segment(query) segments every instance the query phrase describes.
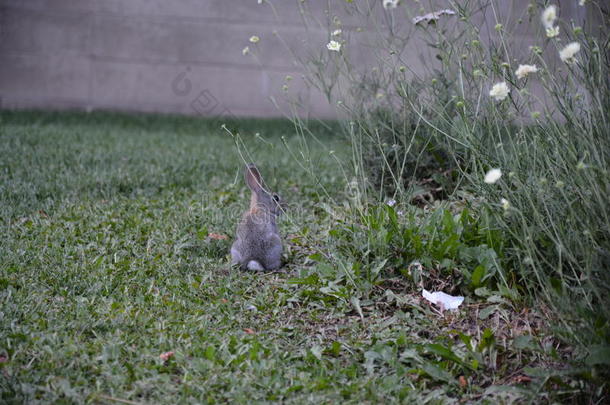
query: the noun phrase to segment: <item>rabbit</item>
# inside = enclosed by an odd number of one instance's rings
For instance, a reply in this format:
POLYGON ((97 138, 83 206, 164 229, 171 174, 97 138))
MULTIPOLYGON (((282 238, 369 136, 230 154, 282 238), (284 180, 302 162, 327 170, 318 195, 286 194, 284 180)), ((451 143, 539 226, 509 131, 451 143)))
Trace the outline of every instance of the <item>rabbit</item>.
POLYGON ((232 265, 239 265, 242 270, 262 271, 267 270, 277 270, 281 265, 282 243, 276 223, 277 218, 283 210, 281 200, 278 194, 267 191, 263 186, 263 182, 260 173, 254 164, 248 164, 245 168, 245 181, 252 192, 249 209, 243 215, 236 232, 236 239, 231 248, 232 265))

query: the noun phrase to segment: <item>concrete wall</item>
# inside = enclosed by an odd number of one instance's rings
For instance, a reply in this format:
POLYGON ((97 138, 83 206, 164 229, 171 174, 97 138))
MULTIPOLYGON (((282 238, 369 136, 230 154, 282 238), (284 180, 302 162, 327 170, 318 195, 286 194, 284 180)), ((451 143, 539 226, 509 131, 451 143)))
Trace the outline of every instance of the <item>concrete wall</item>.
MULTIPOLYGON (((0 0, 0 108, 107 109, 213 115, 258 116, 277 116, 290 109, 284 101, 286 94, 282 87, 288 74, 293 77, 287 94, 301 100, 300 114, 321 117, 334 117, 335 111, 321 94, 308 88, 303 82, 292 56, 283 43, 295 49, 305 39, 321 52, 325 52, 331 18, 336 13, 340 14, 346 31, 355 31, 359 22, 339 10, 345 4, 344 0, 331 0, 339 9, 325 14, 324 6, 328 2, 320 0, 309 1, 320 24, 304 25, 297 0, 274 0, 271 4, 257 4, 257 0, 0 0), (255 46, 247 41, 254 34, 262 40, 255 46), (250 46, 251 54, 243 56, 242 49, 250 46), (276 98, 280 111, 270 100, 276 98)), ((365 65, 373 52, 363 41, 352 49, 355 61, 365 65)), ((501 2, 504 9, 516 8, 525 10, 529 1, 520 0, 512 2, 501 2)), ((422 67, 428 57, 415 52, 411 65, 422 67)), ((576 9, 577 0, 570 0, 565 7, 576 9)))

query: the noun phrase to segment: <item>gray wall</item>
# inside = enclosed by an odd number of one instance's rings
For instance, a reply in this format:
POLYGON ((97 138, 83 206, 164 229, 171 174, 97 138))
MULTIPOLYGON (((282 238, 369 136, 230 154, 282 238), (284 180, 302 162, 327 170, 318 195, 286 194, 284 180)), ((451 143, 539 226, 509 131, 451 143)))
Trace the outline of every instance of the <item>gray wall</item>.
POLYGON ((212 115, 263 116, 280 115, 277 109, 269 100, 269 96, 282 97, 282 85, 286 74, 295 77, 290 86, 290 93, 299 93, 314 115, 327 116, 334 114, 320 95, 310 95, 299 82, 298 72, 273 31, 280 31, 288 40, 298 38, 303 30, 294 1, 277 2, 276 11, 281 17, 280 23, 269 7, 250 0, 0 0, 0 96, 3 108, 48 108, 113 109, 212 115), (244 47, 256 48, 247 41, 253 34, 261 37, 256 56, 241 54, 244 47))
MULTIPOLYGON (((213 115, 258 116, 278 116, 289 109, 282 88, 286 75, 294 76, 287 93, 292 97, 299 97, 301 102, 300 114, 321 117, 334 117, 334 110, 319 92, 310 90, 304 84, 290 52, 283 46, 281 38, 295 48, 305 38, 323 52, 328 35, 329 16, 324 14, 323 0, 308 1, 317 11, 322 25, 304 26, 295 0, 273 0, 273 8, 267 4, 259 5, 256 0, 0 0, 0 108, 107 109, 213 115), (255 46, 247 42, 251 35, 258 35, 262 40, 255 46), (254 55, 241 55, 245 46, 252 47, 254 55), (276 97, 280 110, 270 101, 269 97, 276 97)), ((364 65, 372 51, 363 44, 351 54, 364 65)), ((528 0, 499 2, 502 8, 526 10, 528 0)), ((345 31, 354 30, 358 25, 350 16, 342 15, 345 31)), ((415 53, 409 64, 417 68, 425 64, 426 56, 415 53)), ((575 0, 558 2, 577 11, 575 0)), ((336 3, 345 4, 344 0, 332 0, 336 3)))

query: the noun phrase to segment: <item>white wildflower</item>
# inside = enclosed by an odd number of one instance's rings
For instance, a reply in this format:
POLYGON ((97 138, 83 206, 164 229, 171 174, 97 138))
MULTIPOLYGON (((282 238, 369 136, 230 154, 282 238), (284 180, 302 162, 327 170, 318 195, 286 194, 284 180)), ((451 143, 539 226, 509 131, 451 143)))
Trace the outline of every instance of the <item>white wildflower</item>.
POLYGON ((579 52, 581 47, 579 43, 577 42, 573 42, 566 45, 561 51, 560 49, 559 54, 560 58, 563 62, 570 63, 574 62, 574 58, 575 54, 579 52))
POLYGON ((395 199, 391 199, 387 201, 386 204, 391 207, 395 206, 397 202, 396 201, 395 199))
POLYGON ((254 44, 259 42, 260 40, 260 38, 258 36, 254 35, 255 36, 251 36, 249 40, 251 43, 255 43, 254 44))
POLYGON ((492 184, 496 183, 497 179, 498 181, 502 175, 502 173, 500 169, 490 169, 486 174, 484 180, 484 182, 488 184, 492 184))
POLYGON ((579 0, 579 6, 584 6, 586 2, 586 0, 579 0))
POLYGON ((500 101, 504 100, 508 95, 510 91, 506 82, 499 82, 501 83, 496 83, 492 88, 489 93, 489 95, 495 99, 495 100, 500 101))
POLYGON ((500 201, 502 206, 505 212, 506 211, 510 208, 510 203, 507 199, 503 198, 502 197, 500 201))
POLYGON ((441 16, 446 15, 454 15, 457 13, 450 9, 441 10, 434 12, 428 13, 424 15, 417 16, 412 19, 413 24, 416 25, 423 23, 429 24, 435 22, 440 19, 441 16))
POLYGON ((543 12, 541 16, 541 21, 545 28, 552 28, 557 18, 557 7, 554 5, 549 5, 543 12))
POLYGON ((245 55, 249 54, 250 50, 248 46, 247 45, 244 49, 243 47, 242 54, 245 55))
POLYGON ((517 78, 521 79, 525 77, 529 74, 538 72, 538 69, 536 65, 529 65, 525 64, 527 65, 519 65, 515 73, 517 77, 517 78))
POLYGON ((559 26, 554 26, 556 27, 550 27, 546 28, 546 36, 549 38, 553 38, 558 36, 559 34, 559 26))
POLYGON ((341 45, 339 42, 332 40, 327 44, 327 49, 331 51, 340 51, 341 45))
POLYGON ((331 36, 338 36, 342 34, 342 30, 341 29, 338 29, 334 30, 331 34, 331 36))
POLYGON ((385 9, 393 9, 397 7, 399 3, 400 0, 383 0, 383 2, 382 4, 385 9))

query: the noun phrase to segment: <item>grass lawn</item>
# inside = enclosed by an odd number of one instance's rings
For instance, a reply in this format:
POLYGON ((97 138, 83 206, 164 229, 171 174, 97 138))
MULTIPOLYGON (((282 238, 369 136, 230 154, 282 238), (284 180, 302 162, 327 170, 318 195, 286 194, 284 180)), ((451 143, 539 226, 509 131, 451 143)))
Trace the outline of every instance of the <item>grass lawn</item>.
MULTIPOLYGON (((252 160, 257 163, 267 183, 287 200, 290 213, 279 223, 285 239, 285 268, 275 273, 244 273, 229 267, 228 252, 240 212, 247 206, 248 193, 242 177, 243 164, 233 138, 216 123, 192 118, 63 113, 1 112, 0 121, 0 403, 135 403, 160 404, 229 402, 352 403, 488 401, 492 403, 535 400, 544 402, 572 398, 580 392, 582 381, 557 377, 569 368, 565 348, 552 336, 543 309, 534 310, 495 293, 470 294, 459 311, 441 314, 422 300, 418 289, 397 271, 371 281, 365 289, 351 284, 349 276, 325 276, 339 251, 328 251, 342 234, 349 212, 337 217, 342 201, 350 200, 349 187, 335 161, 350 152, 348 144, 322 130, 307 146, 315 177, 290 153, 305 147, 288 122, 240 120, 240 133, 252 160), (325 251, 326 261, 317 259, 325 251)), ((435 212, 413 209, 411 219, 434 220, 435 212)))

